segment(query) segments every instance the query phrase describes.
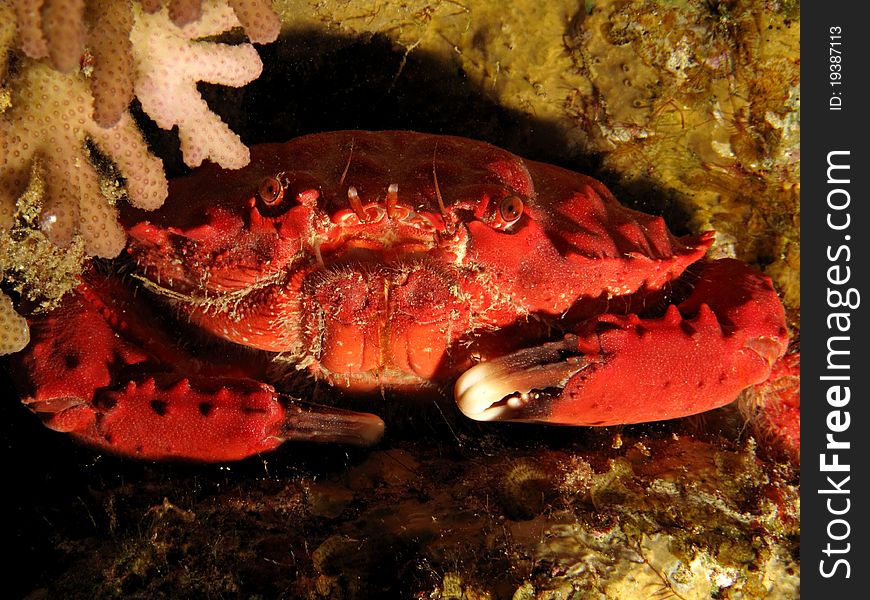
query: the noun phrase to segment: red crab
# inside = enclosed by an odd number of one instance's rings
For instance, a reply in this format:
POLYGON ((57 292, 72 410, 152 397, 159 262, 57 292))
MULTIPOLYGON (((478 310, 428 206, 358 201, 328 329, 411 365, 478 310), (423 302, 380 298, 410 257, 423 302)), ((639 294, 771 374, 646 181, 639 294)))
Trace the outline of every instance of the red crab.
POLYGON ((429 387, 455 378, 455 397, 461 411, 473 419, 526 421, 578 425, 627 424, 685 416, 728 404, 745 388, 765 380, 788 342, 783 308, 768 278, 740 261, 703 259, 713 234, 675 238, 661 219, 622 207, 600 182, 551 165, 528 161, 491 145, 466 139, 407 132, 346 132, 320 134, 253 148, 251 165, 233 172, 208 165, 172 183, 169 201, 153 215, 131 210, 121 216, 129 235, 129 266, 89 270, 79 288, 60 309, 33 321, 31 346, 21 355, 25 403, 55 429, 68 432, 90 445, 121 454, 154 459, 232 460, 272 449, 290 438, 370 443, 380 438, 384 423, 374 415, 300 403, 275 390, 300 373, 352 392, 429 387))

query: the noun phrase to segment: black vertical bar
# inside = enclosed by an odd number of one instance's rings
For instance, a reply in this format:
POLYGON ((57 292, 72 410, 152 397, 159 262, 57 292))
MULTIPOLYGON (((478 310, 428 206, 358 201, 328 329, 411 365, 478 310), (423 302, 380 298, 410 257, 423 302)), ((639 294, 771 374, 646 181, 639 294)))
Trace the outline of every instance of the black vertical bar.
POLYGON ((863 345, 868 343, 866 310, 870 309, 870 290, 867 285, 870 268, 870 219, 868 185, 870 170, 867 149, 867 108, 870 103, 866 84, 870 51, 870 31, 864 18, 866 3, 840 0, 833 2, 804 2, 801 15, 802 157, 802 278, 801 355, 802 384, 801 537, 801 592, 805 598, 865 598, 870 541, 867 535, 868 488, 870 484, 870 421, 867 384, 870 379, 870 363, 863 345))

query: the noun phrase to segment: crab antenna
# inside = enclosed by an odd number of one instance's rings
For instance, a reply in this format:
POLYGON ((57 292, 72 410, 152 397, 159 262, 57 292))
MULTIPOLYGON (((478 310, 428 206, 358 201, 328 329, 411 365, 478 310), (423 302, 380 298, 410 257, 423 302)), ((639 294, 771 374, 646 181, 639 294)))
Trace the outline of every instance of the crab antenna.
POLYGON ((392 217, 396 216, 396 208, 398 201, 398 184, 393 183, 388 186, 386 201, 386 211, 388 216, 392 217))
POLYGON ((312 245, 314 250, 317 263, 320 268, 325 268, 325 264, 322 256, 320 248, 321 244, 321 239, 318 235, 314 240, 312 245))
POLYGON ((354 147, 354 140, 352 137, 351 140, 349 154, 346 164, 342 173, 340 179, 338 186, 340 188, 342 187, 345 181, 352 159, 354 147))
POLYGON ((438 182, 435 164, 435 158, 437 150, 437 142, 433 151, 432 170, 435 195, 439 206, 439 209, 445 224, 445 233, 452 234, 453 232, 453 222, 449 215, 445 206, 438 182))
POLYGON ((354 186, 350 186, 347 191, 347 194, 350 205, 358 217, 361 223, 367 221, 367 217, 356 189, 354 186))

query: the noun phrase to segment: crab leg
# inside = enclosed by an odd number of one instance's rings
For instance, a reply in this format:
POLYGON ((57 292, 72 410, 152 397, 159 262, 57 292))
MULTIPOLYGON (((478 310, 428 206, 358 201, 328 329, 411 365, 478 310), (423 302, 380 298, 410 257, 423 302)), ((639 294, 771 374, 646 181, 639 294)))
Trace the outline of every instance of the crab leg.
POLYGON ((377 416, 320 406, 305 405, 276 392, 272 386, 257 380, 264 367, 242 353, 213 367, 215 355, 202 360, 189 354, 159 326, 161 319, 118 282, 93 274, 58 310, 35 319, 31 326, 33 342, 21 356, 23 368, 16 370, 30 392, 23 402, 42 417, 49 428, 69 433, 92 446, 115 453, 149 459, 177 459, 201 461, 230 461, 273 449, 287 440, 327 441, 364 445, 376 442, 383 432, 383 423, 377 416))
POLYGON ((582 323, 564 339, 481 363, 465 372, 456 383, 456 400, 462 412, 477 420, 508 420, 580 425, 614 425, 669 419, 707 411, 733 401, 742 389, 768 379, 773 363, 785 353, 788 338, 783 308, 768 278, 740 261, 725 259, 707 262, 688 298, 678 305, 670 305, 662 318, 641 318, 636 315, 601 314, 582 323))

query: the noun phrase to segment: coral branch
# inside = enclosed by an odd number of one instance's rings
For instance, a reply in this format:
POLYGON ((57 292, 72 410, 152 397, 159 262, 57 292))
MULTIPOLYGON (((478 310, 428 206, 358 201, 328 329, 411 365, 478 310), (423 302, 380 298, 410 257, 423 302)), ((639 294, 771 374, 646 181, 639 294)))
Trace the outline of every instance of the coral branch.
POLYGON ((182 27, 195 21, 199 20, 202 15, 201 0, 170 0, 168 10, 168 14, 175 25, 182 27))
POLYGON ((15 10, 18 29, 19 44, 23 52, 28 56, 35 59, 43 58, 48 56, 48 44, 43 34, 42 27, 41 7, 44 0, 10 0, 15 10))
POLYGON ((22 350, 29 342, 30 337, 27 322, 24 318, 15 312, 11 299, 5 294, 0 291, 0 355, 8 354, 22 350))
MULTIPOLYGON (((269 43, 274 41, 280 32, 281 23, 279 17, 272 8, 270 0, 227 0, 252 43, 269 43)), ((202 0, 169 0, 169 16, 174 24, 180 27, 186 26, 196 21, 201 17, 202 11, 201 6, 202 0)), ((149 14, 155 13, 166 4, 166 0, 141 0, 141 5, 144 11, 149 14)), ((194 37, 201 37, 207 34, 200 33, 194 37)))
POLYGON ((271 3, 267 0, 227 0, 244 28, 250 40, 254 43, 269 43, 274 41, 280 32, 281 22, 277 14, 272 10, 271 3))
POLYGON ((150 14, 156 12, 162 8, 163 4, 163 0, 140 0, 140 3, 144 11, 150 14))
MULTIPOLYGON (((4 3, 0 2, 0 90, 3 90, 3 83, 6 78, 8 67, 8 58, 14 41, 16 36, 16 21, 12 6, 4 3)), ((3 111, 2 101, 0 101, 0 111, 3 111)))
POLYGON ((16 18, 6 17, 3 22, 17 25, 18 44, 27 56, 36 59, 48 58, 55 69, 68 74, 79 68, 86 41, 91 55, 84 55, 85 62, 93 67, 91 87, 95 101, 94 118, 101 126, 112 127, 132 100, 135 79, 140 81, 147 112, 163 127, 168 129, 177 124, 186 138, 187 162, 193 166, 209 156, 226 167, 241 166, 247 162, 246 153, 237 137, 204 105, 195 89, 196 82, 200 80, 240 87, 257 77, 263 67, 250 44, 233 48, 224 44, 197 42, 198 38, 217 35, 241 25, 255 44, 273 42, 280 31, 280 19, 267 0, 146 0, 138 3, 127 0, 10 0, 16 18), (186 104, 173 119, 172 108, 157 106, 177 101, 186 104), (226 143, 230 146, 225 152, 218 152, 216 148, 226 143), (208 129, 201 133, 195 130, 200 124, 208 129), (218 72, 225 68, 228 74, 224 79, 218 72), (214 138, 208 144, 202 140, 210 135, 214 138), (199 67, 205 75, 199 77, 195 70, 199 67), (166 77, 167 71, 176 77, 166 77))
POLYGON ((117 123, 133 97, 133 73, 132 45, 129 38, 133 23, 133 14, 130 4, 113 0, 89 0, 86 16, 89 25, 88 46, 93 57, 94 67, 90 82, 94 101, 94 120, 104 127, 110 127, 117 123))
POLYGON ((112 128, 104 129, 93 120, 93 101, 83 78, 76 74, 64 75, 39 62, 25 61, 19 74, 13 82, 12 107, 0 122, 0 139, 5 162, 0 173, 0 203, 5 217, 28 183, 32 161, 37 158, 44 161, 46 172, 46 195, 42 226, 54 242, 62 245, 68 243, 75 231, 81 229, 88 254, 110 257, 118 255, 126 239, 117 222, 115 209, 100 192, 99 178, 89 158, 85 142, 88 137, 104 152, 114 157, 127 180, 129 201, 140 208, 154 209, 166 198, 167 187, 160 160, 149 155, 143 139, 126 112, 112 128))
POLYGON ((131 35, 137 72, 134 90, 145 111, 165 130, 178 126, 185 163, 193 168, 208 158, 226 168, 240 168, 249 162, 249 152, 237 135, 210 110, 196 88, 197 81, 204 80, 238 87, 256 78, 262 70, 262 64, 254 48, 249 44, 235 46, 195 40, 200 37, 226 31, 240 24, 231 8, 223 2, 204 2, 201 20, 182 28, 174 26, 166 9, 152 14, 136 9, 136 19, 131 35))
POLYGON ((46 0, 42 10, 42 25, 48 44, 48 55, 55 68, 63 73, 69 73, 78 68, 85 41, 85 29, 83 20, 84 6, 84 0, 46 0))

